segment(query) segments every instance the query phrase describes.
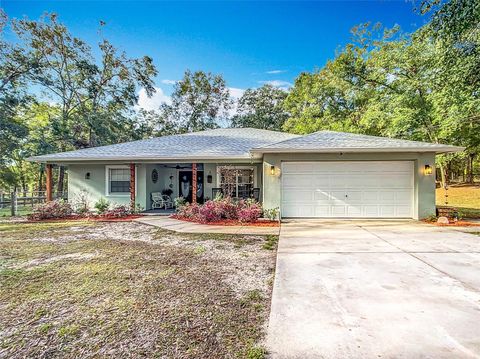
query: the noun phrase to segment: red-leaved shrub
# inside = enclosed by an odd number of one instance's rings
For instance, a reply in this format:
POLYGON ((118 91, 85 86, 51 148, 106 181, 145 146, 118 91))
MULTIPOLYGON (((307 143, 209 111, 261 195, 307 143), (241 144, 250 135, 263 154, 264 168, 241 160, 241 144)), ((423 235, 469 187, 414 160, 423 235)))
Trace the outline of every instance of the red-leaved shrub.
POLYGON ((27 217, 31 220, 59 219, 66 218, 73 214, 73 209, 69 203, 63 200, 55 200, 38 205, 34 210, 35 211, 27 217))
POLYGON ((186 204, 177 208, 177 213, 173 216, 176 218, 190 220, 197 222, 204 223, 217 222, 223 219, 232 220, 238 220, 244 223, 257 221, 262 213, 262 208, 260 204, 252 200, 245 200, 235 201, 231 198, 227 197, 208 201, 203 205, 193 204, 186 204))
POLYGON ((181 218, 181 217, 194 220, 198 215, 200 205, 196 204, 190 204, 186 204, 181 206, 177 208, 177 217, 181 218))
POLYGON ((120 218, 125 217, 131 214, 130 208, 125 205, 118 205, 110 209, 106 210, 102 215, 103 217, 110 218, 120 218))
POLYGON ((220 207, 218 202, 210 200, 204 204, 200 206, 199 205, 199 209, 197 219, 201 222, 212 222, 219 221, 222 217, 221 207, 220 207))
POLYGON ((238 203, 235 203, 231 197, 224 197, 226 198, 222 198, 214 200, 221 214, 221 217, 225 219, 238 219, 238 203))
POLYGON ((262 207, 257 203, 250 203, 252 204, 247 204, 238 210, 238 220, 243 223, 250 222, 256 222, 260 217, 262 213, 262 207))

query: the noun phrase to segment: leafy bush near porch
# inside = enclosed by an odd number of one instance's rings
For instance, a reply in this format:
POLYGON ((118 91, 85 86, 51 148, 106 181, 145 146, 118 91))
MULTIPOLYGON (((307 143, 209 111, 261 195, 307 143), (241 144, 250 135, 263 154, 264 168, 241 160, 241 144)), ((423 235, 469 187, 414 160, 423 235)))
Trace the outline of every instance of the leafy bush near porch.
POLYGON ((99 214, 103 214, 108 210, 110 206, 110 202, 106 199, 102 197, 94 204, 95 209, 97 210, 99 214))
POLYGON ((118 218, 125 217, 131 214, 131 211, 129 207, 124 205, 118 205, 114 207, 105 211, 104 211, 102 215, 107 218, 118 218))
POLYGON ((56 200, 52 201, 38 205, 34 210, 35 211, 27 217, 31 220, 59 219, 66 218, 73 214, 73 210, 70 204, 63 200, 56 200))
POLYGON ((243 200, 235 201, 229 197, 224 198, 217 198, 206 202, 202 205, 196 204, 184 204, 183 206, 177 207, 177 213, 174 217, 181 219, 185 219, 203 223, 217 222, 223 219, 230 220, 237 220, 244 223, 249 223, 257 221, 262 214, 262 209, 261 205, 253 200, 243 200))

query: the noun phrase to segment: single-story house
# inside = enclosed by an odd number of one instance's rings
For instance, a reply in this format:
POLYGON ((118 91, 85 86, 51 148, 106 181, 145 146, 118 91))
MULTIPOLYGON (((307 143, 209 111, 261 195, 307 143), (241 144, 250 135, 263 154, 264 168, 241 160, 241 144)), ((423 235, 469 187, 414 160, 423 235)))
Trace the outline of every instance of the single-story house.
POLYGON ((252 128, 222 128, 192 133, 174 135, 33 157, 29 160, 47 164, 47 178, 50 171, 50 188, 52 165, 66 165, 68 172, 68 197, 72 201, 82 193, 86 194, 92 204, 103 197, 114 203, 127 204, 133 201, 147 210, 152 207, 152 194, 170 189, 172 198, 179 196, 200 202, 213 197, 226 185, 233 187, 233 196, 241 198, 255 196, 263 203, 264 208, 279 208, 282 218, 306 217, 423 218, 435 213, 435 154, 462 151, 461 147, 330 131, 320 131, 305 136, 252 128))

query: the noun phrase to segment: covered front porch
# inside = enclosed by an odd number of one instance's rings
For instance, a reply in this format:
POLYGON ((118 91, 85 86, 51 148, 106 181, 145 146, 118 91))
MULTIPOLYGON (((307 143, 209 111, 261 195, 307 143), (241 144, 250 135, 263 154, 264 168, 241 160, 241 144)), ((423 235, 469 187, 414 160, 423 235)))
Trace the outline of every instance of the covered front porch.
POLYGON ((235 198, 255 198, 257 202, 261 200, 261 190, 262 178, 261 164, 247 164, 205 163, 159 163, 145 165, 145 193, 146 199, 144 208, 147 213, 157 213, 161 214, 171 212, 174 206, 174 199, 182 196, 188 203, 203 203, 220 195, 229 195, 235 198), (157 201, 160 194, 166 202, 157 201))
POLYGON ((140 207, 145 211, 158 210, 171 211, 174 203, 174 198, 183 197, 189 202, 203 203, 208 200, 215 198, 218 194, 229 195, 236 198, 253 198, 262 202, 262 162, 211 162, 205 161, 192 163, 182 162, 165 161, 156 163, 150 162, 141 162, 127 163, 123 162, 68 164, 68 185, 69 201, 75 202, 80 197, 87 199, 90 208, 101 198, 105 198, 113 204, 120 204, 140 207), (156 196, 167 196, 171 204, 166 206, 155 206, 151 195, 156 196))

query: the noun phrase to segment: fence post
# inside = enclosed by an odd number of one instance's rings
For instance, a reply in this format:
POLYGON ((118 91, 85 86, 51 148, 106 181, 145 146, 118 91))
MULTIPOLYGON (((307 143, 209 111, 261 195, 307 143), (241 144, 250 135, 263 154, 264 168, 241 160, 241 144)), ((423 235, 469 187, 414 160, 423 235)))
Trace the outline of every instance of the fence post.
POLYGON ((11 195, 11 214, 13 217, 17 215, 17 199, 16 192, 12 192, 11 195))

